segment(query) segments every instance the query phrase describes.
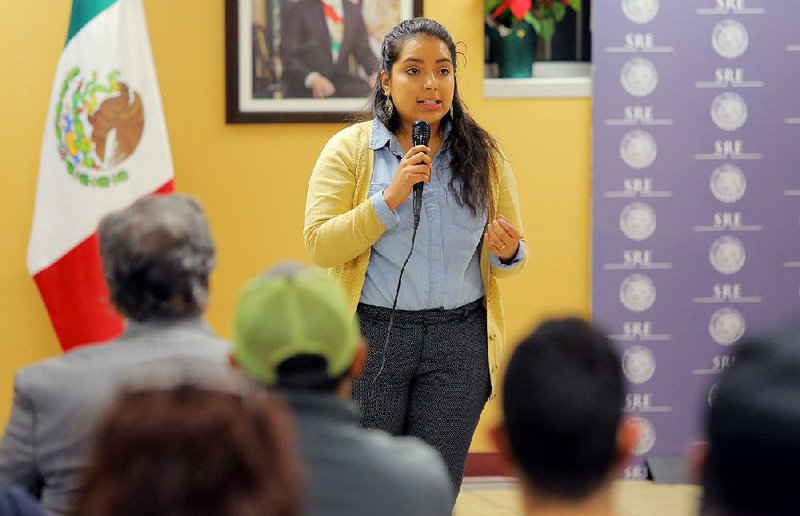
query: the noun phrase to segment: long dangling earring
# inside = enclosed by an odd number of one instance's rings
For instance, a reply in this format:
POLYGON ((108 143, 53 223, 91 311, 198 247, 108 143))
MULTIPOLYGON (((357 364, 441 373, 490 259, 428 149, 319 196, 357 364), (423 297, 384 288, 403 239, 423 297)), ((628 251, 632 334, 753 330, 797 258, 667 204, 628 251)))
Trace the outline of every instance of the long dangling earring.
POLYGON ((394 106, 390 96, 387 96, 386 103, 385 101, 384 107, 384 111, 388 119, 392 117, 394 106))
POLYGON ((454 109, 452 103, 451 106, 449 110, 449 114, 451 118, 451 121, 454 117, 454 109))

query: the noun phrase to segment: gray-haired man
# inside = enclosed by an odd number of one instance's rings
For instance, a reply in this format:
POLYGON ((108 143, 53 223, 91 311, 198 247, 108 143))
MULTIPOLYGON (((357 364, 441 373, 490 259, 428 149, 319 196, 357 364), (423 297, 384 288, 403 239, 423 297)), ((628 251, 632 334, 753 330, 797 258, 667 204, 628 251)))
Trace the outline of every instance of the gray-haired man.
POLYGON ((225 365, 229 345, 215 336, 203 320, 207 299, 209 275, 214 265, 214 246, 202 208, 193 198, 177 195, 143 197, 128 208, 107 215, 99 225, 100 248, 112 304, 127 320, 123 335, 103 345, 86 346, 20 370, 15 377, 13 406, 11 416, 0 444, 0 483, 20 484, 39 497, 47 514, 68 514, 73 497, 78 489, 78 479, 84 464, 84 455, 94 416, 113 396, 122 385, 153 368, 168 363, 225 365))

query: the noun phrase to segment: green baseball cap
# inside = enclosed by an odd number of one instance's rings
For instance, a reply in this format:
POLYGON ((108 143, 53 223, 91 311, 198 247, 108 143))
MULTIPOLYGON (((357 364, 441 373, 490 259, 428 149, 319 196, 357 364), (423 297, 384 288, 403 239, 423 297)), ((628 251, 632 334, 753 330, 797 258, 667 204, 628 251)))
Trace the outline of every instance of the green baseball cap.
POLYGON ((233 356, 246 374, 265 384, 274 385, 278 378, 278 366, 287 359, 300 355, 315 355, 323 357, 327 364, 327 373, 331 379, 337 378, 346 372, 353 360, 360 341, 360 333, 357 321, 350 309, 345 293, 338 281, 319 269, 292 263, 284 263, 271 268, 262 275, 248 282, 239 293, 234 320, 233 335, 233 356))

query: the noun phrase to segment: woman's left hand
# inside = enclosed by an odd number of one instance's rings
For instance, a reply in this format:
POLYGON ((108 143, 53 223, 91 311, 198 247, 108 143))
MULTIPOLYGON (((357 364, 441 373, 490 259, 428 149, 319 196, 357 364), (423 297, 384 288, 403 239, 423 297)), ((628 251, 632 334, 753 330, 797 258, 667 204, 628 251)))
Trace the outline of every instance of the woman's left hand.
POLYGON ((489 246, 490 250, 503 261, 507 262, 514 258, 517 252, 521 235, 517 229, 501 214, 494 220, 489 222, 487 226, 487 230, 484 235, 484 243, 489 246))

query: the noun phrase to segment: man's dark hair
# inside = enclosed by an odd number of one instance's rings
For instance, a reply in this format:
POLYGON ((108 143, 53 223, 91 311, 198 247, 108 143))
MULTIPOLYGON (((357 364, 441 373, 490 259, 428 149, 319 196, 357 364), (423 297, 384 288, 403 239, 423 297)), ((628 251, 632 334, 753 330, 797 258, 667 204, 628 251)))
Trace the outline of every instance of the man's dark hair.
POLYGON ((591 324, 576 318, 545 321, 519 345, 512 355, 504 380, 503 406, 506 430, 512 455, 522 471, 524 481, 536 492, 544 496, 573 501, 584 499, 607 480, 618 458, 617 434, 622 416, 624 389, 620 359, 606 335, 591 324))
POLYGON ((791 331, 746 340, 734 350, 735 362, 721 375, 706 421, 708 448, 705 464, 703 514, 790 516, 800 514, 800 506, 795 492, 800 464, 800 342, 796 325, 791 331))
POLYGON ((345 377, 346 373, 336 378, 331 378, 327 371, 327 362, 325 358, 319 355, 301 354, 290 357, 279 364, 277 368, 278 377, 275 387, 284 390, 300 390, 322 392, 332 392, 336 391, 345 377))
POLYGON ((209 273, 213 269, 215 250, 206 219, 198 202, 185 194, 155 195, 143 197, 127 208, 108 214, 101 220, 98 231, 105 278, 109 288, 111 301, 122 315, 138 321, 173 320, 202 313, 206 305, 209 273))

